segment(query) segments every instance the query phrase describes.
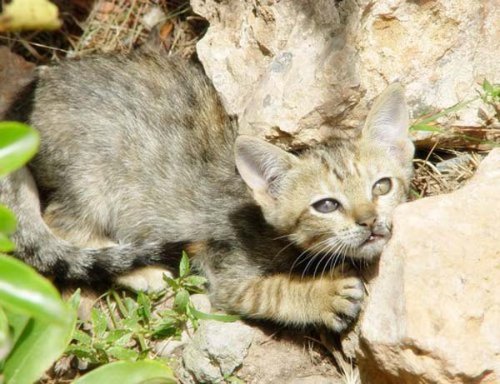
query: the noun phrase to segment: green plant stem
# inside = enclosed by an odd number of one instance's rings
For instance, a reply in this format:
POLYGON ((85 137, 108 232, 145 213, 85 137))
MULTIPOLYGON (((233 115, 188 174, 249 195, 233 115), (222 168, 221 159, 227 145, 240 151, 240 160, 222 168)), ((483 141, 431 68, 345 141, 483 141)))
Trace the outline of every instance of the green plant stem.
POLYGON ((117 292, 113 289, 111 292, 111 293, 117 304, 118 308, 120 312, 123 317, 127 317, 128 313, 128 312, 120 297, 117 292))

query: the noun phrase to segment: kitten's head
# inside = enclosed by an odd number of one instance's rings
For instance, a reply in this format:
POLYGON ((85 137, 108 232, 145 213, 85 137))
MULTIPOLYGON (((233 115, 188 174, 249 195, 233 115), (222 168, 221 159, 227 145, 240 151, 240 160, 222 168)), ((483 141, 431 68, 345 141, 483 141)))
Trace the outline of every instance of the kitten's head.
POLYGON ((237 139, 235 149, 237 167, 243 179, 252 190, 255 200, 261 207, 266 221, 302 248, 308 249, 313 253, 335 253, 354 258, 369 259, 379 255, 390 236, 392 212, 397 205, 404 201, 409 190, 414 147, 408 136, 408 114, 403 92, 399 84, 393 84, 377 99, 368 116, 360 137, 354 140, 338 140, 312 148, 297 156, 293 155, 259 139, 243 135, 237 139))

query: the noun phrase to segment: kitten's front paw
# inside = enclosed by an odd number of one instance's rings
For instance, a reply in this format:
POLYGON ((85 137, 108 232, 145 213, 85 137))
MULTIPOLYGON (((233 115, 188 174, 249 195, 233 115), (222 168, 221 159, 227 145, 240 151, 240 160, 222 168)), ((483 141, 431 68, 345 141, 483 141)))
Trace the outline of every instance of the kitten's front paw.
POLYGON ((364 287, 361 279, 353 276, 336 277, 332 282, 328 290, 328 299, 325 303, 321 316, 326 326, 337 332, 342 332, 356 319, 359 314, 364 294, 364 287))

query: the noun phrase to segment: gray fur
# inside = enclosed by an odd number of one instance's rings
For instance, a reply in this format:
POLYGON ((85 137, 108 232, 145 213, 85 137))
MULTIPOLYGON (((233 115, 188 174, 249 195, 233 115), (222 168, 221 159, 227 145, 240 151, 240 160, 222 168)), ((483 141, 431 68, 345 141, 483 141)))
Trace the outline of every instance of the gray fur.
MULTIPOLYGON (((279 304, 260 305, 264 296, 253 285, 256 281, 277 275, 316 275, 319 267, 324 271, 335 265, 338 256, 370 259, 380 253, 383 242, 371 245, 365 242, 378 225, 385 240, 389 235, 391 210, 405 198, 408 188, 413 150, 405 132, 392 135, 389 147, 406 148, 394 160, 385 145, 371 144, 372 129, 353 142, 338 141, 320 146, 295 156, 254 138, 240 138, 234 153, 237 128, 225 112, 214 89, 200 69, 180 60, 142 53, 125 56, 102 56, 67 62, 41 70, 29 122, 41 133, 41 150, 29 166, 0 181, 0 200, 12 208, 19 217, 19 228, 14 237, 18 256, 42 272, 62 281, 98 282, 102 279, 113 279, 137 267, 155 264, 170 264, 179 258, 181 249, 190 251, 194 265, 208 277, 214 303, 229 311, 295 324, 324 323, 340 331, 357 313, 362 292, 358 282, 349 276, 335 294, 318 286, 325 295, 343 295, 350 300, 347 304, 328 304, 328 309, 342 314, 332 319, 311 315, 317 308, 303 309, 310 313, 299 316, 275 308, 279 304), (311 207, 312 197, 326 193, 345 202, 344 211, 320 216, 311 207), (389 197, 371 198, 371 186, 379 177, 394 177, 394 190, 389 197), (344 247, 315 247, 314 240, 324 237, 350 243, 344 247), (372 227, 355 223, 362 207, 364 216, 380 217, 372 227), (105 246, 91 248, 92 243, 104 241, 105 246), (315 256, 327 253, 327 259, 315 256)), ((372 111, 371 120, 391 124, 390 108, 380 108, 385 115, 377 120, 377 110, 372 111)), ((282 281, 268 283, 284 303, 282 281)), ((389 100, 404 103, 397 91, 391 90, 389 100)), ((384 140, 383 135, 376 133, 377 141, 384 140)))

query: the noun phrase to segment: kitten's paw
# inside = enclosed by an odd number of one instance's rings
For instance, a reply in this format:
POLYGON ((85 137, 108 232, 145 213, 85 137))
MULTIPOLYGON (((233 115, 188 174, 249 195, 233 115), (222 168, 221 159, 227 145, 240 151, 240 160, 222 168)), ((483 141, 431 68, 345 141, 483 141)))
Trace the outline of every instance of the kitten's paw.
POLYGON ((158 292, 168 287, 163 277, 165 275, 172 278, 173 274, 168 270, 164 268, 156 266, 151 266, 138 269, 133 271, 128 274, 118 277, 115 282, 119 285, 136 292, 158 292))
POLYGON ((363 299, 364 295, 364 287, 361 279, 353 276, 347 276, 345 277, 339 277, 332 281, 332 284, 328 292, 329 299, 322 315, 323 320, 327 326, 337 332, 341 332, 350 326, 353 321, 358 317, 363 299))

